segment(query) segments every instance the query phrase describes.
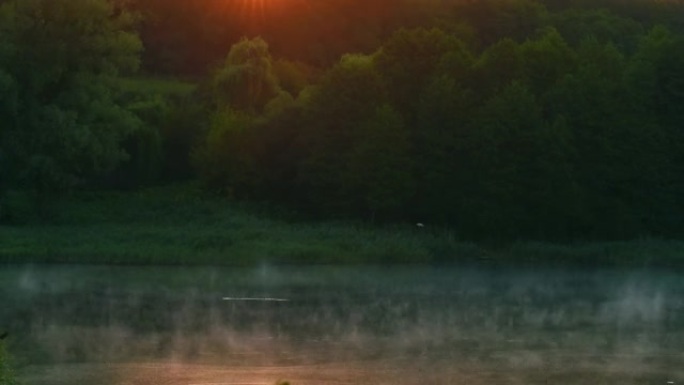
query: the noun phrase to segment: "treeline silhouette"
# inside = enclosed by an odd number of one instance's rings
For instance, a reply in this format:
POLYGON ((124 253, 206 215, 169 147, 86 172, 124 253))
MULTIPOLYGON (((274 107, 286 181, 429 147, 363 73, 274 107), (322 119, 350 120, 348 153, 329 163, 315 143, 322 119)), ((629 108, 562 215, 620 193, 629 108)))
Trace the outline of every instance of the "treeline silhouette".
POLYGON ((171 76, 199 83, 193 92, 163 91, 151 84, 123 88, 115 102, 134 115, 137 126, 118 137, 128 157, 116 168, 92 173, 78 179, 90 186, 132 188, 156 182, 199 178, 207 188, 232 198, 289 207, 312 218, 348 218, 382 222, 409 221, 448 226, 469 239, 612 239, 645 236, 682 237, 684 209, 684 6, 680 1, 487 0, 475 1, 421 0, 291 0, 276 9, 245 8, 244 3, 215 0, 117 0, 114 15, 133 14, 142 18, 130 17, 142 40, 142 73, 149 78, 171 76))

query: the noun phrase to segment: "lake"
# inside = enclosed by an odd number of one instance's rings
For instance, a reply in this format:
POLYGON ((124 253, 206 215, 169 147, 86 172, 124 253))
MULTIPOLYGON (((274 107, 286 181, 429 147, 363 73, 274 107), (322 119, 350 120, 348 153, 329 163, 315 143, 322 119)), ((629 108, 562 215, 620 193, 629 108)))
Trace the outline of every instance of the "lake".
POLYGON ((16 359, 23 385, 91 384, 96 385, 194 385, 273 384, 282 380, 294 385, 361 384, 684 384, 684 274, 662 270, 599 270, 473 266, 278 267, 266 264, 255 268, 112 267, 61 266, 3 266, 0 270, 0 329, 11 332, 7 344, 16 359))

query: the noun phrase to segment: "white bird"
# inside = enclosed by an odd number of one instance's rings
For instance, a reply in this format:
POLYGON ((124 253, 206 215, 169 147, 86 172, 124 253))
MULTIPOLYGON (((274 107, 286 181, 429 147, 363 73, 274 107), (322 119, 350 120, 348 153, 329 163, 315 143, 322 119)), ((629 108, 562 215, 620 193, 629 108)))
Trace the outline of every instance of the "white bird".
POLYGON ((423 228, 424 226, 424 224, 419 222, 420 223, 416 223, 416 226, 420 228, 423 228))

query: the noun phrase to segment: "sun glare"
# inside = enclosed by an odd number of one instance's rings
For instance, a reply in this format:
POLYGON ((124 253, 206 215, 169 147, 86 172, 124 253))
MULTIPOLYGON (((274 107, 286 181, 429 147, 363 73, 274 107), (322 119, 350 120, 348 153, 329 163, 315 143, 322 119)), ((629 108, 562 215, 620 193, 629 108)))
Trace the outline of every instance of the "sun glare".
POLYGON ((274 0, 242 0, 243 6, 247 7, 249 12, 250 11, 253 13, 262 13, 266 11, 268 7, 273 5, 274 0))
POLYGON ((286 18, 311 11, 311 5, 309 0, 206 0, 210 7, 210 12, 216 12, 230 14, 235 16, 244 23, 243 28, 259 28, 265 24, 280 23, 286 18))
POLYGON ((279 11, 284 5, 287 0, 233 0, 238 5, 240 14, 245 16, 252 17, 262 17, 269 14, 279 11))

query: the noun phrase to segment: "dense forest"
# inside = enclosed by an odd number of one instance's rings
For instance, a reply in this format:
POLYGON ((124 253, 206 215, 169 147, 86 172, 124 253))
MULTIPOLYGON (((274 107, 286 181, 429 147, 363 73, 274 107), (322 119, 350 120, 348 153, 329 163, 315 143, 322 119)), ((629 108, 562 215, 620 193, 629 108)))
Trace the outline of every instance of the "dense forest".
POLYGON ((469 239, 620 239, 644 236, 682 237, 684 228, 684 6, 681 1, 612 0, 121 0, 0 0, 0 222, 21 223, 21 203, 27 200, 39 211, 74 190, 129 189, 198 179, 207 190, 231 199, 287 208, 305 218, 357 219, 372 222, 422 222, 448 227, 469 239))

